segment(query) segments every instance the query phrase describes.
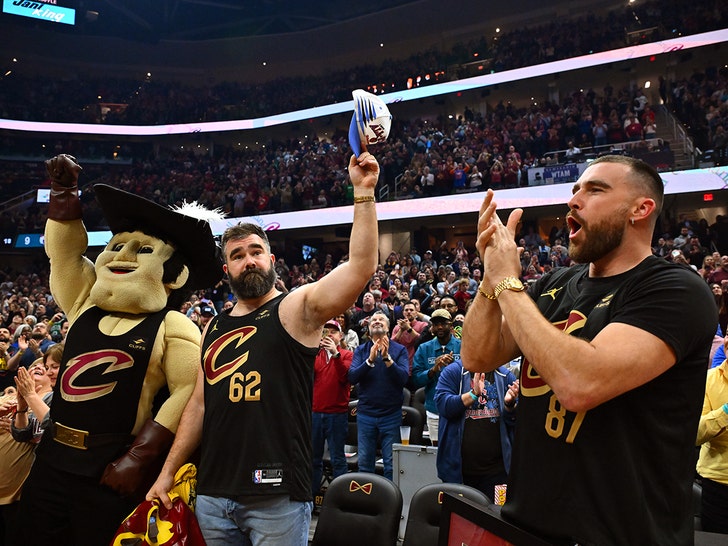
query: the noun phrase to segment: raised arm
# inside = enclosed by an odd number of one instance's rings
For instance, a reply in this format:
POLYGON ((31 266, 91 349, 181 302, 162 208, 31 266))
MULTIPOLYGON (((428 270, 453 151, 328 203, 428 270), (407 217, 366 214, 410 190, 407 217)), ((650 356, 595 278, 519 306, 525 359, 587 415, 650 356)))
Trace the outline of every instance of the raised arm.
POLYGON ((371 350, 365 350, 363 346, 359 346, 354 352, 352 362, 348 372, 348 379, 351 384, 354 385, 360 382, 363 377, 368 374, 371 368, 367 365, 366 361, 370 355, 371 350))
MULTIPOLYGON (((36 391, 35 381, 28 370, 20 367, 15 381, 18 391, 17 411, 13 425, 14 428, 19 430, 26 429, 29 423, 28 414, 28 410, 32 411, 36 419, 40 422, 44 419, 50 408, 36 391)), ((33 437, 31 432, 30 437, 33 437)))
POLYGON ((341 350, 338 358, 332 358, 331 361, 336 368, 340 384, 345 385, 349 383, 348 378, 348 372, 351 366, 353 359, 353 353, 348 350, 341 350))
POLYGON ((429 357, 431 356, 424 343, 418 347, 413 358, 412 377, 413 385, 417 388, 424 386, 428 383, 429 378, 442 368, 438 366, 436 359, 433 366, 430 366, 429 357))
POLYGON ((402 388, 406 385, 409 378, 409 361, 408 354, 405 347, 400 345, 389 346, 389 354, 392 359, 391 363, 384 363, 388 366, 388 371, 394 375, 396 384, 402 388))
MULTIPOLYGON (((461 359, 466 369, 477 372, 491 371, 521 354, 516 342, 511 333, 497 300, 489 300, 481 292, 492 294, 493 288, 485 276, 466 316, 462 330, 461 359)), ((493 201, 493 190, 488 190, 480 209, 477 227, 476 248, 485 265, 485 253, 487 244, 493 236, 493 229, 488 229, 495 214, 496 205, 493 201)), ((513 244, 512 255, 506 257, 517 270, 516 277, 520 276, 520 262, 517 250, 513 244)), ((521 213, 520 209, 516 209, 509 218, 508 229, 514 233, 521 213)))
POLYGON ((18 349, 13 356, 8 359, 6 366, 9 371, 14 371, 18 369, 21 360, 23 355, 29 348, 29 344, 27 339, 21 334, 18 338, 18 349))
MULTIPOLYGON (((434 399, 438 409, 439 414, 444 418, 451 419, 459 418, 465 413, 466 409, 476 404, 476 398, 472 397, 469 390, 464 393, 462 392, 462 365, 460 361, 455 361, 447 366, 442 372, 438 379, 435 391, 434 399)), ((479 382, 475 382, 474 385, 476 397, 480 394, 479 389, 479 382)))
POLYGON ((379 166, 375 158, 367 152, 363 152, 358 158, 352 156, 349 165, 349 173, 354 189, 354 215, 349 245, 349 260, 318 281, 304 286, 292 292, 281 307, 282 319, 287 330, 299 340, 310 338, 313 345, 320 334, 320 330, 325 321, 349 308, 374 273, 378 262, 378 229, 374 193, 379 175, 379 166))
POLYGON ((50 286, 53 296, 72 324, 79 314, 82 303, 86 301, 89 292, 95 281, 95 272, 93 264, 83 256, 87 248, 88 240, 87 233, 82 221, 81 206, 78 193, 78 178, 81 168, 72 156, 62 154, 46 162, 46 167, 51 180, 51 193, 45 230, 45 249, 50 261, 50 286))

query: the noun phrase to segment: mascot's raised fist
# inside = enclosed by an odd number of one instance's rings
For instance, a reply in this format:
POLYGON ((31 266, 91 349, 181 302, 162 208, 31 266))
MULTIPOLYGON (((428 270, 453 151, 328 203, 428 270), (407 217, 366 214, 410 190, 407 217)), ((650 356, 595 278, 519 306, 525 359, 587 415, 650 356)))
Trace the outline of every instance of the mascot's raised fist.
POLYGON ((45 162, 47 171, 53 182, 67 188, 73 187, 77 185, 79 173, 82 169, 73 156, 66 154, 61 154, 45 162))
POLYGON ((78 220, 82 217, 81 207, 78 194, 78 182, 79 174, 82 169, 73 156, 65 154, 61 154, 45 162, 47 171, 51 179, 51 191, 48 212, 48 219, 62 221, 78 220))

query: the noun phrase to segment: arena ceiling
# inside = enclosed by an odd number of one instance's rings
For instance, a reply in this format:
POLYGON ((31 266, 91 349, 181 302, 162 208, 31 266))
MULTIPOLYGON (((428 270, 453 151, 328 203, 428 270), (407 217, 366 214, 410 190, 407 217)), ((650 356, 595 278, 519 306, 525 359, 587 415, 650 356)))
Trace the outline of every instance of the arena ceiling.
MULTIPOLYGON (((174 41, 192 41, 285 34, 313 30, 377 13, 392 12, 403 5, 413 10, 431 12, 434 19, 438 19, 438 12, 444 9, 451 12, 454 5, 444 2, 428 0, 297 0, 158 0, 150 1, 128 0, 54 0, 48 4, 76 8, 76 26, 72 29, 64 25, 54 25, 52 31, 97 36, 114 37, 143 42, 174 41)), ((498 0, 481 0, 479 17, 485 14, 491 18, 513 16, 512 4, 498 0)), ((5 24, 47 28, 49 23, 2 14, 5 24)), ((517 13, 522 14, 544 7, 542 0, 519 0, 517 13)), ((474 23, 467 15, 469 6, 463 5, 466 11, 461 23, 465 26, 474 23)), ((569 4, 569 0, 553 0, 551 7, 569 4)))
POLYGON ((309 30, 380 11, 389 8, 410 3, 414 0, 369 0, 365 2, 344 1, 308 0, 158 0, 151 2, 140 2, 136 0, 83 0, 84 10, 91 12, 85 25, 85 32, 129 38, 131 33, 138 39, 153 41, 160 40, 201 40, 288 33, 309 30))
POLYGON ((499 0, 363 0, 79 0, 3 0, 3 7, 22 4, 34 7, 16 8, 15 14, 23 10, 26 16, 0 12, 0 37, 6 62, 0 61, 0 69, 18 74, 44 74, 53 78, 68 73, 89 71, 122 77, 153 73, 156 78, 177 79, 184 76, 191 81, 230 80, 263 81, 282 76, 304 76, 330 69, 340 69, 393 59, 402 59, 429 49, 445 50, 490 33, 537 24, 550 20, 624 7, 627 0, 521 0, 514 4, 499 0), (51 11, 55 6, 75 9, 75 25, 60 24, 27 15, 37 4, 51 11))

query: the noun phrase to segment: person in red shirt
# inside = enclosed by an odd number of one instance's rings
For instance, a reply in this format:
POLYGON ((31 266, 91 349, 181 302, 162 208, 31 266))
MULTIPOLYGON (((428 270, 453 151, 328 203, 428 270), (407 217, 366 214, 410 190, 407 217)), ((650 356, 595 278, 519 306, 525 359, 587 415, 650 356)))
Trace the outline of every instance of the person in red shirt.
POLYGON ((470 294, 467 291, 469 285, 468 280, 462 278, 459 282, 457 291, 453 294, 453 298, 457 303, 459 312, 465 313, 467 303, 471 298, 470 294))
POLYGON ((315 498, 319 494, 323 475, 323 465, 324 443, 328 443, 334 478, 347 472, 347 464, 344 449, 348 428, 348 407, 350 395, 350 384, 347 377, 354 353, 341 347, 343 332, 338 321, 331 319, 324 325, 319 352, 315 358, 314 371, 312 429, 313 461, 312 492, 315 498))
POLYGON ((724 281, 728 280, 728 255, 724 255, 720 257, 720 262, 715 262, 715 268, 708 277, 708 283, 710 284, 715 283, 720 284, 724 281))
POLYGON ((628 140, 633 141, 639 141, 642 137, 643 128, 636 115, 631 114, 629 118, 625 121, 624 128, 624 132, 628 140))
POLYGON ((397 320, 397 324, 394 328, 392 333, 391 340, 399 343, 405 346, 407 350, 409 359, 409 371, 411 375, 412 365, 417 343, 421 333, 427 328, 428 323, 418 319, 417 310, 415 304, 411 302, 408 302, 403 305, 403 317, 397 320))

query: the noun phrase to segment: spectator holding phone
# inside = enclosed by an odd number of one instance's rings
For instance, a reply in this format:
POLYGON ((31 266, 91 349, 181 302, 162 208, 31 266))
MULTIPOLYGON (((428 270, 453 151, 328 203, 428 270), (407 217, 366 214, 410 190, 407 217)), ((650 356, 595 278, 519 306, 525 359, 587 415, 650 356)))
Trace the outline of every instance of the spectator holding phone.
POLYGON ((343 331, 340 323, 333 319, 326 322, 323 329, 319 350, 314 362, 313 403, 312 426, 313 465, 312 493, 315 498, 320 492, 323 473, 323 461, 325 442, 328 446, 334 479, 347 472, 347 464, 344 450, 348 428, 348 407, 350 396, 350 384, 348 380, 348 372, 354 354, 341 346, 343 331))
POLYGON ((403 317, 397 320, 397 325, 394 327, 391 340, 406 346, 409 360, 409 371, 411 376, 416 346, 421 334, 427 327, 427 323, 418 319, 416 305, 412 302, 407 302, 402 307, 403 317))

